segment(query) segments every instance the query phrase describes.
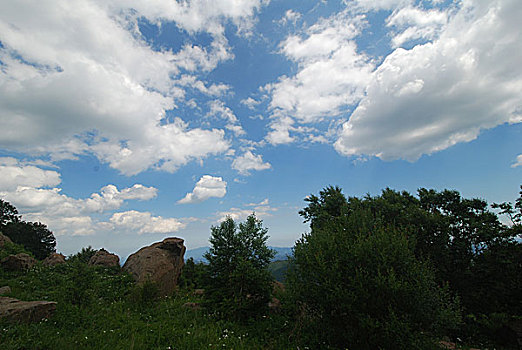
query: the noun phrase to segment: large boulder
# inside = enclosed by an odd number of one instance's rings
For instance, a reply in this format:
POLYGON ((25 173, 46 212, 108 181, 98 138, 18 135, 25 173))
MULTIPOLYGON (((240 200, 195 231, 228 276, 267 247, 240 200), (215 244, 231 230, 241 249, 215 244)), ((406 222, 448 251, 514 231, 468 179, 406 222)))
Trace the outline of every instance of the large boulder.
POLYGON ((0 261, 0 265, 6 270, 13 271, 21 271, 26 270, 32 268, 36 264, 36 260, 29 255, 25 253, 21 253, 14 255, 10 255, 6 257, 0 261))
POLYGON ((4 247, 6 243, 12 243, 12 241, 9 237, 5 236, 1 231, 0 233, 0 248, 2 248, 4 247))
POLYGON ((184 264, 184 254, 186 249, 183 239, 172 237, 143 248, 128 257, 123 267, 123 270, 129 272, 139 284, 149 281, 155 283, 159 289, 161 296, 167 296, 173 293, 175 289, 184 264))
POLYGON ((63 254, 57 253, 53 253, 43 260, 42 264, 45 266, 50 267, 48 266, 53 266, 65 263, 65 257, 63 254))
POLYGON ((111 267, 114 266, 119 266, 120 259, 119 258, 116 254, 109 253, 108 251, 102 248, 102 249, 98 250, 90 259, 88 264, 90 265, 111 267))
POLYGON ((56 302, 44 301, 20 301, 20 300, 8 297, 0 297, 0 319, 10 322, 21 322, 25 323, 38 322, 44 319, 50 318, 56 309, 56 302))

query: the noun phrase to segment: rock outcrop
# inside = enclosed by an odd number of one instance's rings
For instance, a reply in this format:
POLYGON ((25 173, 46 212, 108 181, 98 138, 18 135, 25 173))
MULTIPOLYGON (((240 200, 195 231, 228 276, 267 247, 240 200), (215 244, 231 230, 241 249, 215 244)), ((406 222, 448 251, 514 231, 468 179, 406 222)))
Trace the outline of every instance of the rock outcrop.
POLYGON ((114 266, 118 266, 120 261, 119 257, 115 254, 113 254, 102 248, 102 249, 98 250, 90 259, 88 264, 90 265, 111 267, 114 266))
POLYGON ((38 322, 43 319, 47 319, 51 317, 56 309, 56 302, 44 301, 21 301, 17 299, 8 297, 0 297, 0 318, 8 322, 20 322, 27 323, 38 322))
POLYGON ((36 264, 36 260, 29 255, 25 253, 21 253, 14 255, 10 255, 6 257, 0 261, 0 265, 6 270, 11 271, 21 271, 26 270, 32 268, 36 264))
POLYGON ((50 267, 48 266, 53 266, 65 263, 65 257, 63 254, 57 253, 53 253, 43 260, 42 264, 45 266, 50 267))
POLYGON ((183 239, 172 237, 143 248, 128 257, 123 267, 123 270, 129 272, 139 284, 148 281, 155 283, 159 289, 161 296, 167 296, 173 293, 175 289, 184 264, 184 254, 186 249, 183 239))
POLYGON ((11 292, 11 288, 8 286, 2 286, 4 287, 0 287, 0 297, 1 295, 10 294, 11 292))
POLYGON ((12 243, 12 241, 9 237, 5 236, 1 231, 0 233, 0 248, 4 247, 5 245, 5 243, 12 243))

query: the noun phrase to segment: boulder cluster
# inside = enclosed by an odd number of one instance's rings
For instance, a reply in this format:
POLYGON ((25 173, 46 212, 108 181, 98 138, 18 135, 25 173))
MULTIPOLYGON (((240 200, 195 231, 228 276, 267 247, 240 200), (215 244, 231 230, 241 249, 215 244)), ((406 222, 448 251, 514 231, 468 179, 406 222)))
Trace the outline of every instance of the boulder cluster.
MULTIPOLYGON (((184 255, 186 250, 183 239, 172 237, 143 248, 128 257, 122 269, 131 274, 139 285, 148 281, 156 284, 162 296, 168 296, 175 291, 184 263, 184 255)), ((56 302, 48 301, 21 301, 4 295, 12 293, 9 286, 0 287, 0 319, 4 319, 10 322, 36 322, 50 318, 56 309, 56 302)), ((0 261, 0 267, 7 271, 24 271, 30 269, 36 265, 37 261, 29 255, 24 253, 9 255, 0 261)), ((102 248, 95 253, 87 263, 91 266, 99 266, 112 267, 120 265, 120 257, 102 248)), ((42 265, 47 267, 66 263, 64 254, 54 253, 42 261, 42 265)), ((9 238, 0 233, 0 249, 4 247, 6 243, 12 243, 9 238)))

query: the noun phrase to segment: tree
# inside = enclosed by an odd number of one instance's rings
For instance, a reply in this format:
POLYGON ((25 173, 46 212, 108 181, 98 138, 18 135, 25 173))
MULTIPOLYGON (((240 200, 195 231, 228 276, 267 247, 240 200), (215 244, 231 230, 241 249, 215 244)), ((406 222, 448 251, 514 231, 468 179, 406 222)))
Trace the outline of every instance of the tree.
POLYGON ((21 221, 20 220, 20 216, 16 208, 8 202, 4 201, 0 199, 0 231, 3 231, 5 227, 8 223, 17 222, 21 221))
MULTIPOLYGON (((296 242, 290 270, 287 280, 290 293, 298 308, 304 337, 309 345, 319 346, 323 343, 336 347, 362 349, 374 349, 378 348, 397 349, 411 348, 426 349, 430 343, 430 336, 437 335, 445 328, 455 327, 459 320, 458 304, 450 295, 448 288, 437 284, 433 271, 428 264, 415 256, 414 241, 408 238, 408 233, 400 230, 387 222, 393 220, 391 213, 413 201, 411 197, 398 195, 394 200, 368 205, 369 196, 361 200, 354 198, 346 199, 338 187, 330 187, 320 192, 320 196, 310 196, 307 200, 310 204, 299 213, 310 223, 311 231, 296 242), (379 213, 378 207, 387 213, 383 219, 379 213)), ((402 217, 394 217, 400 221, 402 217)))
POLYGON ((5 228, 5 235, 9 237, 14 242, 22 245, 38 259, 43 259, 55 251, 56 241, 52 232, 47 229, 47 226, 41 223, 27 222, 21 221, 19 222, 12 222, 7 224, 5 228))
POLYGON ((269 262, 275 253, 266 246, 268 230, 262 226, 262 221, 257 219, 253 213, 244 222, 237 225, 233 219, 228 217, 218 226, 211 227, 210 249, 204 256, 208 261, 209 284, 206 289, 206 304, 223 316, 241 320, 246 320, 260 315, 265 312, 270 297, 272 277, 268 269, 269 262))

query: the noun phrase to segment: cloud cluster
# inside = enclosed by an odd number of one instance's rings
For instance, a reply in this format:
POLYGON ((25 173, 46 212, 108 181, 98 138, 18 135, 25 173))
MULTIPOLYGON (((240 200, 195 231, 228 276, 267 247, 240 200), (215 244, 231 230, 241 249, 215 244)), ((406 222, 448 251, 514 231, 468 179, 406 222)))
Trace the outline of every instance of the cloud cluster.
POLYGON ((157 217, 148 212, 140 212, 132 210, 124 212, 115 212, 127 202, 133 200, 147 201, 157 197, 157 188, 136 184, 130 187, 119 189, 114 185, 110 184, 101 188, 99 192, 93 193, 88 198, 73 198, 61 193, 61 189, 57 187, 60 183, 60 174, 55 171, 44 170, 35 166, 25 164, 12 158, 0 158, 0 176, 7 180, 0 183, 0 197, 14 205, 23 216, 24 220, 42 222, 46 224, 55 235, 87 235, 99 232, 111 233, 115 232, 155 233, 167 233, 174 232, 186 226, 179 219, 157 217), (107 222, 102 216, 112 212, 112 215, 107 222))
POLYGON ((0 158, 0 191, 14 191, 18 186, 33 187, 37 188, 40 187, 53 187, 61 183, 61 178, 58 172, 51 170, 44 170, 38 167, 21 163, 19 160, 9 157, 0 158))
POLYGON ((179 204, 197 203, 202 202, 211 198, 221 198, 225 196, 226 192, 227 182, 220 177, 216 177, 209 175, 203 175, 200 179, 196 184, 192 192, 186 194, 184 198, 178 201, 179 204))
POLYGON ((357 52, 356 38, 364 24, 363 18, 359 16, 353 17, 349 12, 343 12, 330 18, 323 19, 309 28, 301 35, 291 35, 280 44, 280 52, 298 65, 298 72, 292 77, 283 76, 277 82, 269 86, 271 97, 269 107, 272 112, 272 129, 265 139, 272 144, 290 143, 294 139, 290 134, 294 120, 300 123, 316 123, 327 117, 338 116, 346 111, 347 107, 354 104, 363 97, 365 87, 370 78, 374 66, 365 55, 357 52))
MULTIPOLYGON (((37 2, 22 0, 0 3, 0 122, 6 131, 0 135, 0 147, 37 155, 50 155, 53 160, 72 158, 84 153, 92 153, 125 175, 133 175, 150 168, 172 171, 192 160, 227 151, 230 145, 224 138, 224 130, 195 128, 190 129, 179 117, 172 122, 165 122, 166 111, 176 109, 177 102, 182 102, 187 88, 187 72, 210 71, 223 61, 233 57, 224 34, 224 26, 228 21, 245 33, 251 28, 257 11, 267 2, 262 0, 224 1, 196 0, 182 2, 163 0, 150 1, 138 0, 118 0, 114 1, 82 0, 72 2, 65 0, 44 0, 37 2), (186 44, 177 52, 153 49, 140 33, 138 19, 158 25, 169 22, 190 33, 208 32, 213 39, 207 47, 186 44)), ((205 94, 216 97, 227 87, 222 85, 208 85, 200 81, 193 87, 205 94)))
POLYGON ((140 234, 149 233, 172 233, 178 231, 187 225, 174 218, 164 218, 160 216, 153 216, 148 212, 140 212, 133 210, 130 211, 114 213, 109 220, 118 230, 129 230, 137 232, 140 234))
POLYGON ((316 129, 321 121, 330 119, 333 126, 344 120, 336 135, 323 135, 336 139, 335 148, 341 155, 361 157, 374 156, 385 160, 404 159, 414 161, 423 155, 443 150, 460 142, 467 142, 476 138, 482 130, 493 128, 501 124, 522 122, 522 28, 517 20, 522 14, 522 2, 514 0, 465 1, 449 5, 434 1, 427 7, 409 0, 345 1, 347 9, 328 18, 322 19, 299 34, 291 35, 280 43, 280 52, 298 66, 294 76, 282 76, 277 82, 264 87, 270 98, 271 126, 264 140, 274 145, 317 138, 316 129), (366 34, 379 24, 371 22, 368 11, 389 11, 383 27, 389 34, 389 52, 381 59, 373 59, 360 49, 366 34), (303 138, 297 138, 298 133, 305 134, 303 138))
POLYGON ((247 217, 253 213, 255 213, 256 217, 261 219, 272 216, 272 213, 278 211, 278 208, 271 207, 268 199, 265 199, 259 203, 250 203, 243 206, 247 208, 231 208, 228 210, 217 213, 218 218, 218 222, 224 221, 227 217, 231 217, 234 221, 244 221, 247 217))
POLYGON ((451 17, 438 38, 428 43, 416 46, 409 50, 399 48, 392 52, 375 71, 366 89, 366 95, 343 128, 335 147, 339 153, 350 156, 368 155, 390 160, 401 158, 413 161, 421 156, 445 149, 457 143, 471 141, 479 135, 480 131, 506 123, 521 123, 522 89, 522 28, 519 24, 518 16, 522 15, 522 4, 515 0, 497 0, 488 2, 468 1, 451 17))

